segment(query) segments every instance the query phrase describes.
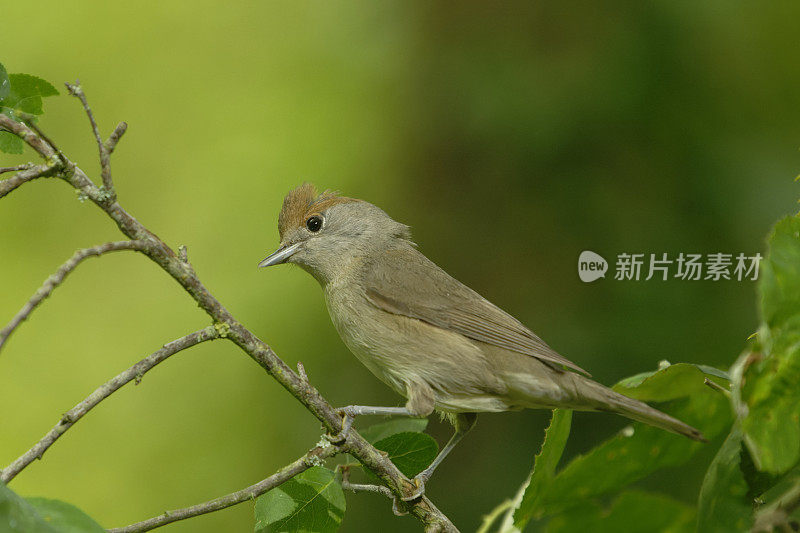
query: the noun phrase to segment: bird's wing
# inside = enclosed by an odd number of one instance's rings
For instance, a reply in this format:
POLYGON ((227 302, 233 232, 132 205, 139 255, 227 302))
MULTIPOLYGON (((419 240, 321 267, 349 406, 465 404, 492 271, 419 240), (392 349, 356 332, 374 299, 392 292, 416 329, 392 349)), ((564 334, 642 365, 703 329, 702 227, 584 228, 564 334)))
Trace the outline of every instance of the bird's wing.
POLYGON ((443 329, 451 330, 471 339, 537 358, 548 363, 567 368, 589 376, 590 374, 559 354, 520 322, 452 277, 414 248, 390 249, 363 266, 362 277, 368 301, 384 311, 417 319, 443 329))

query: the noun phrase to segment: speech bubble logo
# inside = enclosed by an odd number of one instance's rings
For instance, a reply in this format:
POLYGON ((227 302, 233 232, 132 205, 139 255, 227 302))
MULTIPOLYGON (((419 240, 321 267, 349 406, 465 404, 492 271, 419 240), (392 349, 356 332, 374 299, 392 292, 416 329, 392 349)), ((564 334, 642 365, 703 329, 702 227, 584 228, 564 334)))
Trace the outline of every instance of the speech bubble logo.
POLYGON ((578 272, 580 279, 584 282, 592 282, 604 276, 608 269, 608 263, 603 257, 596 253, 591 251, 585 250, 580 255, 578 261, 578 272))

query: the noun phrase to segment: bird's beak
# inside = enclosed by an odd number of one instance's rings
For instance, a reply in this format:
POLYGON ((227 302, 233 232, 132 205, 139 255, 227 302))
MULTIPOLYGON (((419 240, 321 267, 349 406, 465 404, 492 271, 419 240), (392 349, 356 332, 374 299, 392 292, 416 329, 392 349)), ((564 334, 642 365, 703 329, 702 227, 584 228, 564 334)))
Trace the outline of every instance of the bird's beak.
POLYGON ((296 243, 291 245, 281 245, 278 249, 263 260, 258 265, 258 267, 266 267, 284 263, 295 253, 297 252, 300 245, 300 243, 296 243))

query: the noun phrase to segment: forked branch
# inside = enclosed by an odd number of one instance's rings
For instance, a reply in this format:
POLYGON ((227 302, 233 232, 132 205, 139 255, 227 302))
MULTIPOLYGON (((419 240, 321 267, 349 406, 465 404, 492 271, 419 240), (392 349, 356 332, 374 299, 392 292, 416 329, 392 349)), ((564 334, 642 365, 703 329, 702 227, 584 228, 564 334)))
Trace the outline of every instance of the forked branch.
MULTIPOLYGON (((107 143, 103 143, 82 89, 78 87, 73 92, 83 103, 97 140, 103 169, 103 187, 97 187, 82 170, 58 151, 52 143, 22 122, 17 122, 4 115, 0 115, 0 126, 21 138, 44 158, 53 175, 60 177, 102 210, 116 223, 122 233, 142 246, 141 250, 182 286, 197 303, 213 320, 216 333, 234 343, 263 368, 318 419, 330 434, 339 434, 342 429, 342 418, 304 376, 295 372, 279 358, 271 348, 232 316, 230 312, 207 290, 188 262, 126 211, 116 200, 107 159, 125 128, 124 123, 118 126, 107 143)), ((374 473, 395 497, 402 497, 412 493, 416 487, 401 473, 390 459, 382 454, 353 429, 337 448, 354 456, 369 470, 374 473)), ((402 502, 400 512, 408 512, 420 520, 428 532, 457 532, 455 526, 425 495, 411 502, 402 502)), ((12 477, 50 446, 63 431, 74 423, 71 417, 62 421, 31 450, 3 471, 2 475, 12 477)), ((96 402, 102 400, 104 392, 99 392, 96 402)), ((90 408, 97 404, 89 397, 90 408)), ((128 373, 122 381, 132 379, 128 373)), ((76 413, 83 409, 79 403, 76 413)))
POLYGON ((27 163, 23 164, 9 167, 0 167, 0 174, 11 172, 15 172, 25 170, 27 170, 35 166, 31 163, 27 163))
POLYGON ((0 181, 0 198, 2 198, 17 188, 24 184, 37 178, 54 175, 57 171, 57 165, 42 164, 34 166, 23 165, 18 167, 4 167, 0 170, 7 171, 19 170, 14 176, 0 181))
POLYGON ((110 200, 116 200, 116 195, 111 174, 110 161, 110 156, 118 142, 127 129, 127 123, 121 122, 115 129, 107 142, 103 142, 96 120, 80 85, 77 81, 73 84, 69 83, 65 84, 70 94, 78 98, 81 102, 91 125, 92 129, 98 148, 101 167, 101 177, 104 189, 110 200))

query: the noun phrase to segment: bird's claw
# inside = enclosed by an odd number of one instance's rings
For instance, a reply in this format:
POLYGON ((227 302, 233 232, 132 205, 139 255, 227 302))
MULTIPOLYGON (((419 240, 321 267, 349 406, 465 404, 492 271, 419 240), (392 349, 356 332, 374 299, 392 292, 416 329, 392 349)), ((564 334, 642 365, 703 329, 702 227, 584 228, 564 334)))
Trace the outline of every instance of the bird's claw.
POLYGON ((335 410, 343 417, 342 422, 342 430, 335 435, 326 434, 324 437, 333 444, 338 445, 343 444, 347 439, 355 417, 358 413, 349 406, 341 408, 335 410))
POLYGON ((415 489, 410 495, 402 497, 402 501, 408 502, 416 500, 420 498, 424 495, 425 491, 425 482, 427 481, 427 477, 421 474, 419 474, 411 480, 412 484, 414 485, 415 489))
POLYGON ((392 505, 392 512, 397 516, 404 516, 409 514, 409 512, 405 510, 397 497, 394 497, 392 505))

